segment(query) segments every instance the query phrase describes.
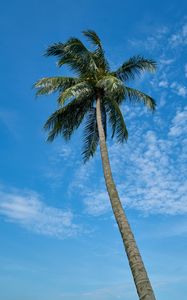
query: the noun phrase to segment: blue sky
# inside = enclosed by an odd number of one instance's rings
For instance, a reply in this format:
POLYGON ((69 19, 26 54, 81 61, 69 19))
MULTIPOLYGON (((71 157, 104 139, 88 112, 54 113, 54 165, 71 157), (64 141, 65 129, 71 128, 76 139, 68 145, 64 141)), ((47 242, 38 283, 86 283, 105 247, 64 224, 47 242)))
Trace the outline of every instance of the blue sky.
POLYGON ((173 300, 184 299, 187 292, 187 268, 186 264, 187 232, 187 162, 187 63, 185 55, 187 48, 187 21, 185 1, 155 1, 93 1, 87 0, 71 1, 26 1, 18 0, 1 3, 1 54, 0 151, 0 224, 1 228, 0 243, 0 295, 3 300, 52 300, 106 300, 121 299, 132 300, 137 298, 131 275, 119 235, 110 207, 104 184, 99 153, 84 166, 81 160, 81 129, 68 144, 59 139, 52 144, 45 143, 46 135, 42 128, 46 119, 56 108, 55 95, 36 99, 32 84, 41 77, 63 74, 67 74, 67 70, 57 69, 54 59, 42 57, 47 46, 53 42, 64 41, 71 36, 81 37, 81 30, 93 29, 101 36, 110 64, 114 69, 131 56, 139 54, 157 60, 158 70, 155 75, 144 74, 141 78, 129 84, 151 94, 157 100, 157 110, 153 115, 141 106, 126 104, 123 108, 124 115, 129 131, 129 142, 122 146, 108 141, 111 162, 118 189, 151 279, 158 300, 173 300))

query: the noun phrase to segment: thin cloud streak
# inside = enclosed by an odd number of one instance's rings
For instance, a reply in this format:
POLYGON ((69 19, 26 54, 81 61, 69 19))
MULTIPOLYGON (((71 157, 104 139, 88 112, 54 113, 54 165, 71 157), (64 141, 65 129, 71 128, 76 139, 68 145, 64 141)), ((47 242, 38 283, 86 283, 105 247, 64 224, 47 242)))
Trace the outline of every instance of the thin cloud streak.
POLYGON ((30 231, 43 235, 60 238, 64 238, 71 237, 77 235, 80 231, 80 226, 76 225, 73 219, 74 217, 72 211, 66 211, 49 206, 44 203, 39 195, 33 191, 23 192, 19 190, 11 190, 8 192, 1 189, 0 192, 0 214, 6 221, 16 223, 30 231))

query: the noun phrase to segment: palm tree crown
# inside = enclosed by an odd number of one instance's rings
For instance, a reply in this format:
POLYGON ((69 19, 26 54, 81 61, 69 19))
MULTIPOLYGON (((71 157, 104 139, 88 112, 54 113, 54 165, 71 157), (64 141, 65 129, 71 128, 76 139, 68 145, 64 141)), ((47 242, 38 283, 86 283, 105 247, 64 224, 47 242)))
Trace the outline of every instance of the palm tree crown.
POLYGON ((54 77, 42 78, 34 84, 37 89, 37 95, 49 94, 54 92, 58 92, 58 103, 59 107, 48 119, 44 127, 49 132, 47 141, 52 141, 59 135, 63 136, 65 140, 69 140, 74 130, 76 130, 85 118, 84 137, 83 158, 85 162, 95 153, 99 142, 98 127, 96 117, 96 100, 99 95, 101 102, 101 108, 102 120, 105 136, 107 135, 107 123, 111 124, 112 137, 116 137, 117 141, 123 143, 128 137, 128 133, 120 107, 126 99, 143 102, 152 112, 155 108, 155 102, 151 97, 140 91, 127 86, 126 82, 145 71, 155 72, 156 66, 155 61, 139 56, 134 56, 124 63, 116 71, 111 71, 108 63, 99 36, 93 31, 90 30, 82 32, 95 48, 91 52, 78 38, 71 38, 65 43, 55 43, 48 48, 45 54, 47 56, 57 56, 58 60, 58 66, 67 65, 75 72, 76 77, 54 77))

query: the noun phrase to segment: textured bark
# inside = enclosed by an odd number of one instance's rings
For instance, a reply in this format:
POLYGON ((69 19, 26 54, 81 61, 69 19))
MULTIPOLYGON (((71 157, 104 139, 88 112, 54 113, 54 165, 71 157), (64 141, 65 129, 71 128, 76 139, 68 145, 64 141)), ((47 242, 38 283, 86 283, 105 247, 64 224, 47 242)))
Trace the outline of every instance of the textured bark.
POLYGON ((99 135, 100 147, 103 168, 105 181, 111 204, 122 238, 123 242, 126 252, 133 277, 136 287, 138 295, 140 300, 156 300, 153 290, 144 265, 139 251, 137 246, 131 229, 124 211, 112 176, 111 168, 108 156, 108 152, 105 137, 104 131, 102 123, 101 110, 100 98, 98 97, 96 105, 97 122, 99 135))

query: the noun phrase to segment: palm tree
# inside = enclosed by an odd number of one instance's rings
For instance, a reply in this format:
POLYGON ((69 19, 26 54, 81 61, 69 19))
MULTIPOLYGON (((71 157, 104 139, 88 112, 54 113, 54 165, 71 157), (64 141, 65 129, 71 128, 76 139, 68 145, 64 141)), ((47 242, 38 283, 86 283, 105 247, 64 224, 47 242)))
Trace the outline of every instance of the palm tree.
POLYGON ((43 78, 35 83, 37 90, 37 95, 49 94, 54 92, 58 92, 58 109, 49 117, 44 126, 48 133, 48 141, 52 141, 58 136, 62 136, 65 140, 69 140, 74 132, 84 120, 84 145, 82 154, 84 162, 94 155, 99 143, 105 181, 112 208, 124 245, 136 287, 139 299, 144 300, 155 300, 154 293, 131 229, 121 203, 112 175, 106 142, 107 134, 107 125, 111 125, 112 138, 115 137, 118 142, 122 143, 128 139, 128 133, 120 107, 128 99, 131 101, 141 102, 151 110, 154 111, 156 105, 154 100, 149 96, 139 90, 126 86, 126 82, 145 71, 155 72, 156 66, 155 61, 139 56, 133 56, 114 72, 110 70, 100 39, 94 31, 89 30, 83 32, 84 35, 92 45, 92 51, 88 50, 86 46, 77 38, 71 38, 65 43, 55 43, 48 48, 45 54, 47 56, 57 56, 59 67, 66 65, 75 73, 76 77, 53 77, 43 78))

